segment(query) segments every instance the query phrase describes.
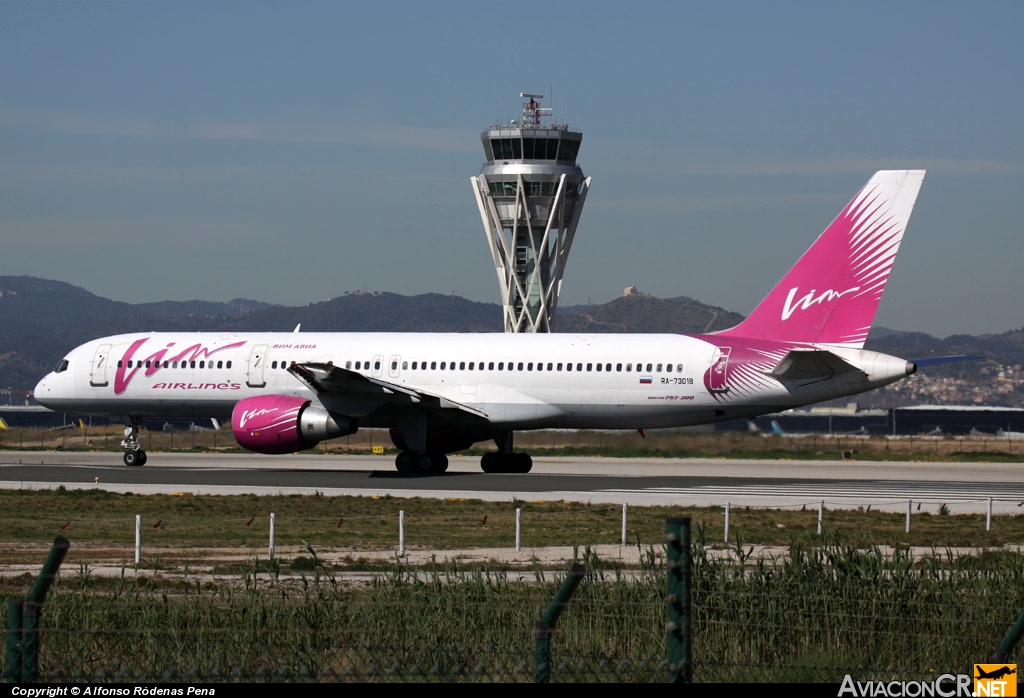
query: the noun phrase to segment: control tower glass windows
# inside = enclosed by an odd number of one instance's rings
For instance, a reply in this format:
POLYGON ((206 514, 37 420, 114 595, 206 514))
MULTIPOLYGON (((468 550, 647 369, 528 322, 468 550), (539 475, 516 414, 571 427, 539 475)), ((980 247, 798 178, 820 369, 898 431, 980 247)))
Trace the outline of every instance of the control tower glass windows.
POLYGON ((582 141, 553 131, 551 137, 519 136, 504 138, 483 138, 484 151, 488 161, 517 160, 540 160, 570 162, 575 163, 582 141))
POLYGON ((580 147, 581 141, 576 140, 562 139, 560 149, 558 156, 558 160, 575 162, 580 147))
MULTIPOLYGON (((557 194, 559 181, 532 181, 526 180, 524 184, 527 195, 532 196, 553 197, 557 194)), ((488 186, 490 194, 497 197, 515 197, 517 193, 517 182, 511 182, 489 181, 488 186)), ((578 193, 578 184, 567 182, 565 187, 566 195, 572 198, 578 193)))
POLYGON ((492 196, 500 196, 515 197, 517 193, 517 182, 498 182, 492 181, 487 184, 492 196))
POLYGON ((496 160, 511 159, 511 143, 509 139, 491 139, 491 146, 493 153, 493 159, 496 160), (507 153, 505 150, 505 145, 507 145, 507 153))
POLYGON ((491 139, 491 147, 493 152, 494 160, 522 159, 522 139, 518 138, 509 138, 491 139))

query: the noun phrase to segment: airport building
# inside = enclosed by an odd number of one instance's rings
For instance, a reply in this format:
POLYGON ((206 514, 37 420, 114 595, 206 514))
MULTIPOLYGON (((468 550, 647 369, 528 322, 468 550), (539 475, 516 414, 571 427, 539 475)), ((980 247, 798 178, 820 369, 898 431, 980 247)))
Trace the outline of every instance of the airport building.
POLYGON ((591 181, 576 164, 583 133, 555 121, 550 109, 541 107, 543 95, 520 93, 523 100, 522 121, 492 125, 480 135, 487 162, 471 181, 498 277, 506 332, 549 332, 554 329, 555 313, 565 267, 591 181))
POLYGON ((905 435, 955 436, 984 435, 1015 439, 1024 437, 1024 409, 992 406, 923 405, 885 409, 858 409, 855 402, 849 406, 840 408, 820 406, 790 410, 780 413, 760 416, 750 420, 735 420, 714 425, 716 429, 722 431, 745 431, 756 430, 768 434, 905 435))

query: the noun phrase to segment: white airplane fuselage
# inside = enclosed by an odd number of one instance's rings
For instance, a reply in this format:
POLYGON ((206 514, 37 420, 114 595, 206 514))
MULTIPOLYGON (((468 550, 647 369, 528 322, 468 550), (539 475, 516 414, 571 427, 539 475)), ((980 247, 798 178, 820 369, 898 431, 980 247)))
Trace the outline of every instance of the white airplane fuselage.
MULTIPOLYGON (((806 383, 778 381, 766 374, 790 349, 816 347, 758 341, 758 354, 765 357, 764 367, 734 356, 719 379, 707 376, 722 359, 724 344, 732 349, 743 342, 702 336, 666 335, 311 333, 263 333, 229 334, 155 333, 112 336, 82 345, 68 355, 66 370, 46 376, 36 388, 35 399, 53 409, 79 414, 155 417, 228 417, 239 400, 260 395, 277 394, 313 399, 317 396, 286 369, 293 364, 326 363, 395 385, 428 393, 485 415, 491 425, 515 430, 545 428, 661 428, 685 426, 761 414, 864 391, 906 376, 909 370, 904 360, 854 348, 827 347, 834 353, 864 371, 806 383)), ((395 409, 416 404, 401 394, 383 395, 344 399, 344 412, 365 427, 391 427, 395 409)), ((475 421, 473 415, 452 410, 453 421, 475 421)))
POLYGON ((230 417, 237 443, 259 453, 289 453, 367 427, 387 427, 399 452, 395 465, 401 472, 444 472, 447 454, 493 438, 499 453, 485 455, 480 463, 486 472, 528 472, 530 456, 513 452, 513 431, 546 428, 649 429, 679 427, 749 417, 863 392, 903 378, 917 369, 911 362, 862 349, 925 174, 919 170, 878 171, 758 306, 737 327, 710 334, 425 334, 375 333, 128 334, 99 339, 76 348, 36 386, 35 399, 50 408, 81 414, 118 415, 132 420, 124 441, 126 465, 146 462, 137 434, 144 417, 230 417))

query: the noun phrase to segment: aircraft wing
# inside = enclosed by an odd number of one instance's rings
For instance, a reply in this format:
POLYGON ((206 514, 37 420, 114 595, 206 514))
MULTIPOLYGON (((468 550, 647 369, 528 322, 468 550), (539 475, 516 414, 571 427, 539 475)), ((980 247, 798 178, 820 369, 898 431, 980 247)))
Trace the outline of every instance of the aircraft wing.
POLYGON ((848 373, 864 373, 860 369, 847 362, 832 352, 824 350, 792 350, 784 356, 780 362, 769 374, 777 379, 790 381, 820 379, 826 379, 838 375, 848 373))
POLYGON ((410 402, 424 409, 456 409, 479 418, 488 419, 486 413, 444 397, 424 391, 403 386, 326 363, 292 364, 287 370, 299 380, 319 395, 345 399, 363 400, 375 398, 387 398, 395 396, 403 396, 410 402))

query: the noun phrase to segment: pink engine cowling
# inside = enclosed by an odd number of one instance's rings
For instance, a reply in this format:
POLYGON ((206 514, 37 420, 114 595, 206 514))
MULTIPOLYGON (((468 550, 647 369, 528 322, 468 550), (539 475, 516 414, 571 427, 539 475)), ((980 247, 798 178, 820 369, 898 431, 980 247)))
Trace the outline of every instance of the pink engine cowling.
POLYGON ((232 416, 232 429, 239 445, 250 451, 266 454, 279 454, 290 453, 314 447, 322 440, 354 433, 358 430, 355 420, 349 419, 342 426, 321 406, 305 398, 281 395, 266 395, 243 399, 235 405, 232 416))

